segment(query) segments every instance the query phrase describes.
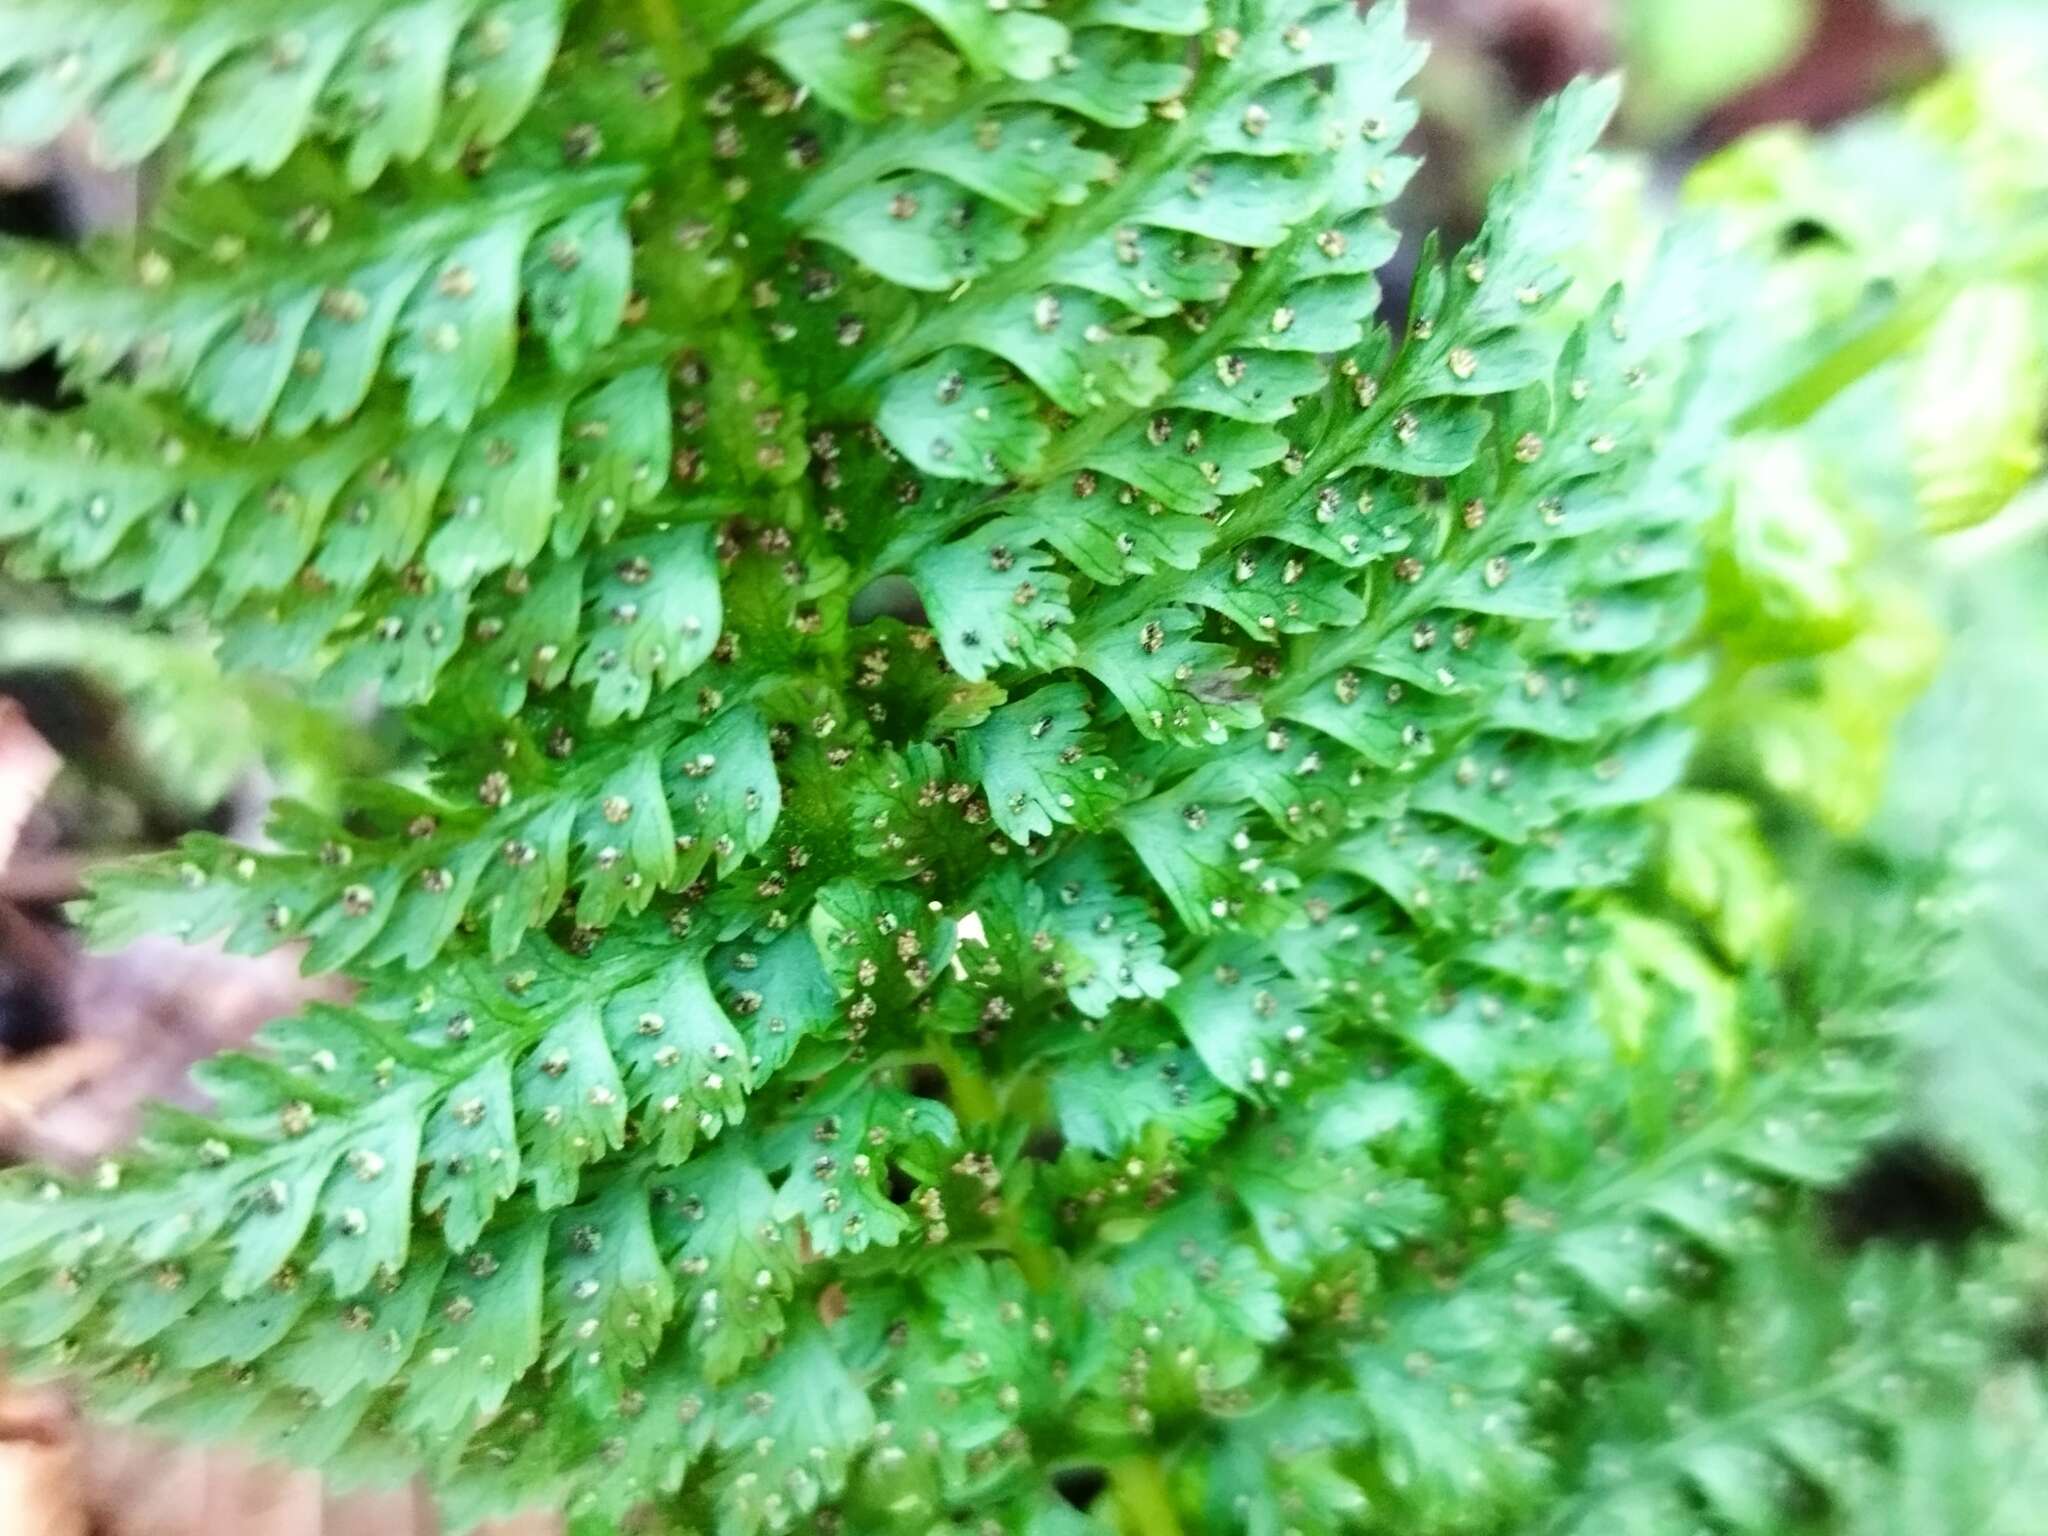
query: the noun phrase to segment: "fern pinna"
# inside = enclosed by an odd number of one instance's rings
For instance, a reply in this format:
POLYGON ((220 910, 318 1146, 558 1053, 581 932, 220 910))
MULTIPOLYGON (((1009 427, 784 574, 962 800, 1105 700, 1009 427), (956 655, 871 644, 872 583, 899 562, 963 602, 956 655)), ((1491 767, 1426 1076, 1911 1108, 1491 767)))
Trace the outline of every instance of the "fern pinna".
MULTIPOLYGON (((107 153, 169 167, 160 208, 135 239, 78 254, 15 246, 0 261, 0 352, 62 359, 79 399, 0 428, 0 523, 15 569, 154 617, 203 616, 229 663, 405 711, 421 767, 353 790, 338 818, 285 806, 264 849, 207 838, 102 875, 84 919, 102 942, 162 931, 251 951, 289 942, 357 987, 201 1069, 213 1114, 157 1113, 134 1154, 79 1178, 19 1176, 0 1205, 1 1331, 21 1365, 82 1379, 107 1413, 266 1446, 350 1480, 427 1473, 458 1518, 553 1505, 586 1529, 1081 1532, 1590 1529, 1714 1492, 1706 1459, 1617 1451, 1577 1416, 1579 1380, 1768 1233, 1788 1191, 1833 1176, 1884 1118, 1886 993, 1753 995, 1736 1023, 1696 1030, 1648 962, 1620 1022, 1595 979, 1686 753, 1706 466, 1729 408, 1714 394, 1701 248, 1676 241, 1643 286, 1562 318, 1563 256, 1612 88, 1580 84, 1548 108, 1474 244, 1423 252, 1400 330, 1378 323, 1420 54, 1392 0, 901 0, 334 0, 314 6, 17 0, 0 37, 0 134, 34 140, 89 112, 107 153)), ((1863 1434, 1888 1404, 1807 1394, 1786 1415, 1863 1434)), ((1745 1412, 1745 1453, 1798 1470, 1797 1450, 1745 1412)))

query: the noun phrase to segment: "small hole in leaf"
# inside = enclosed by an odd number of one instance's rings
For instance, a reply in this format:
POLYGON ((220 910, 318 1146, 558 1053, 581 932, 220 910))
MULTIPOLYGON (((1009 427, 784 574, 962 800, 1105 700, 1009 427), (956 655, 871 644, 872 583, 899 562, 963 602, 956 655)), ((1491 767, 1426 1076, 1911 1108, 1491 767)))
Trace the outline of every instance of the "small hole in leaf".
POLYGON ((1053 1478, 1055 1490, 1076 1510, 1087 1511, 1109 1484, 1106 1470, 1098 1466, 1069 1467, 1056 1473, 1053 1478))
POLYGON ((856 627, 882 617, 894 617, 916 626, 923 626, 929 623, 922 600, 916 589, 905 576, 890 574, 875 578, 862 587, 850 600, 848 622, 856 627))
POLYGON ((2013 1357, 2039 1364, 2048 1364, 2048 1314, 2037 1311, 2024 1320, 2008 1337, 2008 1347, 2013 1357))
POLYGON ((1839 243, 1835 234, 1828 226, 1818 220, 1810 218, 1800 218, 1786 226, 1779 238, 1780 250, 1790 253, 1827 243, 1839 243))
POLYGON ((1023 1149, 1023 1155, 1034 1160, 1049 1163, 1056 1162, 1062 1154, 1066 1145, 1064 1137, 1056 1128, 1047 1127, 1035 1131, 1026 1142, 1023 1149))

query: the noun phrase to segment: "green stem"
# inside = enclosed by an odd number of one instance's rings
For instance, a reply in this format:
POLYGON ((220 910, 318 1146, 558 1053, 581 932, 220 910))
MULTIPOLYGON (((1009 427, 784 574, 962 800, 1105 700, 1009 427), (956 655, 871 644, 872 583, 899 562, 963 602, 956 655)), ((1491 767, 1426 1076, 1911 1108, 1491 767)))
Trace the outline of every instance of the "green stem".
POLYGON ((1897 301, 1889 312, 1752 407, 1737 421, 1740 431, 1793 428, 1803 424, 1862 379, 1919 344, 1967 285, 1988 280, 2037 279, 2048 262, 2048 241, 2034 241, 2005 256, 1988 272, 1979 271, 1932 278, 1897 301))
MULTIPOLYGON (((948 1036, 934 1035, 928 1038, 928 1058, 947 1078, 952 1106, 963 1130, 998 1132, 1006 1120, 1004 1102, 978 1061, 971 1061, 948 1036)), ((996 1234, 1033 1291, 1045 1292, 1055 1288, 1059 1273, 1052 1250, 1029 1235, 1021 1220, 1023 1202, 1012 1193, 1002 1198, 1000 1215, 993 1219, 996 1234)))
POLYGON ((647 40, 669 74, 673 86, 678 89, 697 71, 692 66, 693 53, 681 18, 680 9, 670 0, 641 0, 640 9, 647 40))
POLYGON ((976 1063, 970 1063, 949 1038, 934 1035, 929 1042, 929 1058, 947 1077, 952 1105, 962 1126, 970 1129, 994 1127, 1000 1124, 1002 1116, 1001 1104, 989 1080, 976 1063))
POLYGON ((1794 428, 1808 421, 1853 385, 1917 344, 1945 310, 1955 291, 1952 284, 1933 284, 1899 303, 1882 319, 1851 338, 1746 412, 1737 423, 1741 431, 1794 428))
POLYGON ((1110 1488, 1125 1536, 1183 1536, 1183 1529, 1164 1467, 1156 1455, 1135 1455, 1118 1461, 1110 1467, 1110 1488))

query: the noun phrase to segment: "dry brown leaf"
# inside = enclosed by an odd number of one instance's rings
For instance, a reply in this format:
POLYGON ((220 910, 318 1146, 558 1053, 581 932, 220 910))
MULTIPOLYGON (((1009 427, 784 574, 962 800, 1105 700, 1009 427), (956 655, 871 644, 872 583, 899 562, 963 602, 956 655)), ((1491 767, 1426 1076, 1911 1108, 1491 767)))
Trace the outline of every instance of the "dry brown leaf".
POLYGON ((78 1495, 74 1471, 75 1449, 68 1441, 53 1445, 27 1440, 0 1440, 0 1526, 12 1536, 86 1536, 88 1525, 78 1495))
POLYGON ((35 729, 18 703, 10 698, 0 697, 0 868, 7 866, 21 831, 61 765, 61 759, 35 729))
MULTIPOLYGON (((427 1495, 419 1488, 334 1494, 326 1490, 316 1475, 258 1460, 228 1447, 200 1448, 170 1444, 132 1431, 87 1424, 80 1467, 85 1502, 96 1536, 442 1536, 443 1528, 427 1495)), ((476 1529, 471 1536, 560 1536, 560 1521, 543 1517, 491 1523, 476 1529)), ((12 1535, 0 1518, 0 1534, 12 1535)))
POLYGON ((79 1488, 77 1439, 74 1427, 60 1403, 48 1397, 17 1394, 0 1383, 0 1530, 11 1536, 87 1536, 88 1522, 79 1488))
POLYGON ((71 1042, 18 1060, 0 1060, 0 1140, 27 1126, 32 1117, 88 1083, 113 1066, 121 1053, 111 1040, 98 1039, 71 1042))

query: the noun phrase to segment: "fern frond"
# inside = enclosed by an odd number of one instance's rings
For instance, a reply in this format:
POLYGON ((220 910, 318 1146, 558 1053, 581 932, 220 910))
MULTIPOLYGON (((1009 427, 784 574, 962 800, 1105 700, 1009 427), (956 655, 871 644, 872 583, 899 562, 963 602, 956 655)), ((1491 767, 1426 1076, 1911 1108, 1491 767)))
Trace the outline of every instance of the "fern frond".
MULTIPOLYGON (((437 114, 407 96, 408 130, 301 113, 274 159, 213 148, 235 121, 201 95, 172 134, 183 188, 133 254, 7 264, 28 350, 59 346, 85 404, 4 427, 0 522, 17 564, 160 616, 203 612, 229 664, 406 707, 415 768, 347 791, 339 816, 285 806, 263 851, 208 838, 99 876, 83 920, 103 943, 161 930, 257 950, 290 940, 359 987, 203 1069, 212 1116, 157 1115, 137 1153, 81 1178, 11 1177, 0 1194, 0 1330, 30 1369, 76 1375, 108 1410, 191 1435, 228 1434, 370 1480, 427 1471, 456 1520, 549 1503, 594 1534, 644 1519, 744 1536, 842 1520, 863 1531, 1096 1532, 1051 1471, 1100 1464, 1123 1520, 1149 1532, 1197 1509, 1265 1531, 1508 1529, 1533 1497, 1593 1478, 1544 1427, 1557 1380, 1748 1256, 1891 1118, 1891 998, 1826 1001, 1804 971, 1740 991, 1668 920, 1644 874, 1709 663, 1696 639, 1714 459, 1745 403, 1721 366, 1711 239, 1674 237, 1642 284, 1559 307, 1611 83, 1581 82, 1548 109, 1473 245, 1426 252, 1399 332, 1378 323, 1419 53, 1398 6, 1290 0, 831 3, 519 9, 507 53, 548 37, 544 87, 437 114)), ((337 4, 311 23, 345 96, 354 48, 384 23, 337 4)), ((38 19, 0 96, 25 123, 56 23, 38 19)), ((118 105, 114 76, 86 70, 68 102, 118 105)))
POLYGON ((1526 1528, 1554 1532, 1634 1532, 1706 1515, 1734 1529, 1773 1529, 1815 1500, 1854 1507, 1878 1478, 1888 1441, 1915 1420, 1955 1406, 1982 1365, 1984 1321, 1998 1310, 1986 1296, 1956 1298, 1954 1283, 1932 1262, 1879 1253, 1860 1260, 1846 1276, 1808 1254, 1781 1252, 1738 1271, 1736 1293, 1720 1306, 1700 1309, 1654 1342, 1651 1358, 1594 1393, 1594 1427, 1572 1454, 1586 1458, 1586 1490, 1526 1528))
POLYGON ((177 0, 146 0, 103 7, 98 26, 82 30, 76 8, 55 1, 15 7, 0 55, 0 138, 19 145, 47 142, 83 113, 93 116, 105 156, 114 164, 133 164, 175 137, 199 179, 274 174, 299 142, 311 139, 343 142, 352 184, 367 185, 387 166, 433 155, 445 163, 503 140, 535 105, 561 43, 566 6, 558 0, 427 0, 393 7, 357 1, 306 8, 265 1, 199 17, 177 0))

